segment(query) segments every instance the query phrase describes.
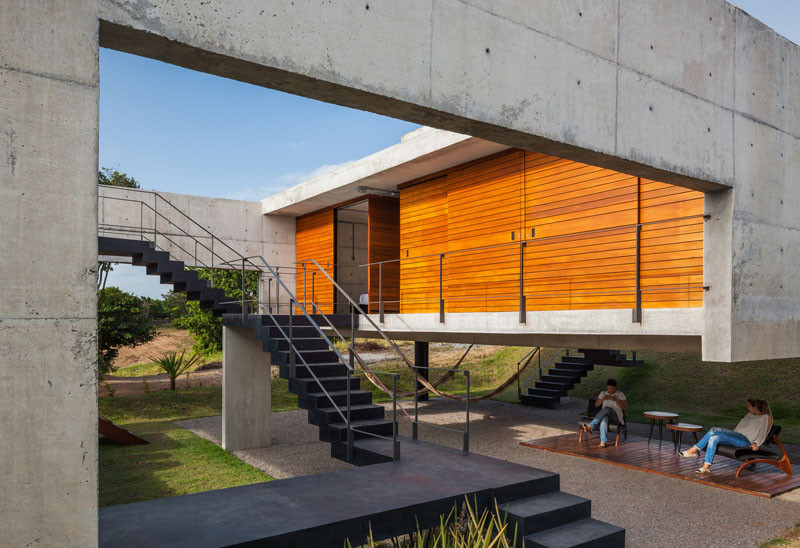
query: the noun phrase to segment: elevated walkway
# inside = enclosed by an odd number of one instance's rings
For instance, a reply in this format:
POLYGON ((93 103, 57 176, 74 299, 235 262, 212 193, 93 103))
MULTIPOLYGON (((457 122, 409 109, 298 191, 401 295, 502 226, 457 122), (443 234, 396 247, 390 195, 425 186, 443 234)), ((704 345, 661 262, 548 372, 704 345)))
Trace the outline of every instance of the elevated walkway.
MULTIPOLYGON (((446 514, 466 497, 481 510, 497 500, 502 510, 509 502, 509 523, 531 538, 525 546, 624 546, 624 529, 589 518, 590 501, 559 492, 558 474, 475 454, 417 441, 402 440, 403 459, 399 461, 195 494, 102 508, 99 512, 100 547, 138 548, 143 546, 213 548, 233 546, 320 547, 341 547, 348 537, 355 547, 364 541, 371 530, 376 540, 399 535, 438 524, 440 514, 446 514), (552 545, 546 539, 551 537, 560 542, 552 545), (533 545, 534 536, 541 541, 533 545)), ((390 444, 383 440, 369 439, 355 442, 365 450, 391 452, 390 444)))

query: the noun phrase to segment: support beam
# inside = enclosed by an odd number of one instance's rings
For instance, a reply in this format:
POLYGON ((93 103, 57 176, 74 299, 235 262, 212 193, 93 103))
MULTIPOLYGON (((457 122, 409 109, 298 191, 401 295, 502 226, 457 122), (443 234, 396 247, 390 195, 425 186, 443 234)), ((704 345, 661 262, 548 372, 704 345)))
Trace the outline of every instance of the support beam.
POLYGON ((262 352, 261 341, 254 338, 250 329, 223 327, 223 394, 222 447, 228 451, 269 446, 271 442, 271 382, 269 353, 262 352))
MULTIPOLYGON (((418 367, 429 367, 429 343, 425 341, 415 341, 414 346, 414 355, 415 353, 414 364, 418 367)), ((429 379, 429 369, 422 369, 418 372, 425 380, 429 379)), ((419 396, 419 401, 428 401, 429 397, 427 393, 419 396)), ((421 383, 417 382, 416 387, 417 391, 425 387, 421 383)))

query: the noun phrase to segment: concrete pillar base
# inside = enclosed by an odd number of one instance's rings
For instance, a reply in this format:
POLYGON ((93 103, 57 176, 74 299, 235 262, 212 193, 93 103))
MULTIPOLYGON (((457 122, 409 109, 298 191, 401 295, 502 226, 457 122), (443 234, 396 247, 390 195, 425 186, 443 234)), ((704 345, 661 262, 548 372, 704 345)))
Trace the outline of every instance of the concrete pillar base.
POLYGON ((223 393, 222 416, 222 447, 228 451, 269 446, 271 442, 271 393, 270 354, 262 351, 261 341, 254 338, 251 329, 223 327, 223 393))

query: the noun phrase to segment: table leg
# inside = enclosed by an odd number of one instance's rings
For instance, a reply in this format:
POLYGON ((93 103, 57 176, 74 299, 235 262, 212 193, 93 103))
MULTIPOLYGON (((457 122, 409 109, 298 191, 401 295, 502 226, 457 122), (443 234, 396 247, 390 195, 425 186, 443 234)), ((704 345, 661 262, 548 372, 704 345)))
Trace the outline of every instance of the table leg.
POLYGON ((653 429, 654 427, 655 419, 651 419, 650 427, 649 432, 648 440, 648 444, 650 443, 652 436, 653 429))
POLYGON ((678 441, 677 452, 680 453, 680 451, 682 443, 682 431, 679 431, 677 432, 678 436, 678 441))
POLYGON ((659 451, 661 448, 662 438, 662 434, 664 421, 660 419, 659 424, 659 451))
POLYGON ((693 432, 693 436, 695 444, 696 446, 698 442, 698 439, 697 432, 693 432))

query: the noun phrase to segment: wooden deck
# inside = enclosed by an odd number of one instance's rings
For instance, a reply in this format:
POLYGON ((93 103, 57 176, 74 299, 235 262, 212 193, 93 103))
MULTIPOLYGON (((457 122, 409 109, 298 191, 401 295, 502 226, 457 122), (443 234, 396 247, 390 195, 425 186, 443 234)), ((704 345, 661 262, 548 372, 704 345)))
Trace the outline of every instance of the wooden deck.
MULTIPOLYGON (((627 441, 620 440, 620 445, 615 448, 613 444, 604 449, 598 448, 599 438, 595 435, 579 444, 577 433, 521 442, 521 445, 608 463, 619 466, 686 480, 711 486, 769 498, 800 487, 800 474, 789 476, 771 465, 757 464, 755 470, 744 470, 739 478, 735 478, 735 472, 741 463, 721 456, 715 457, 711 475, 698 476, 694 471, 702 464, 702 458, 685 458, 675 454, 671 438, 665 438, 660 451, 657 438, 649 444, 646 438, 630 436, 627 441)), ((689 447, 684 436, 684 450, 689 447)))

